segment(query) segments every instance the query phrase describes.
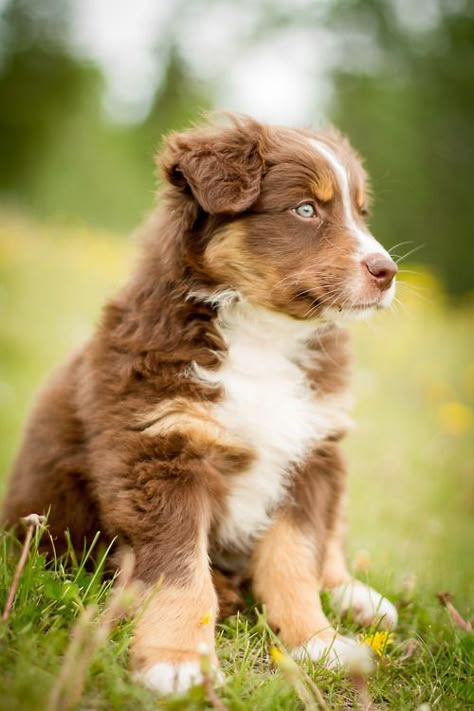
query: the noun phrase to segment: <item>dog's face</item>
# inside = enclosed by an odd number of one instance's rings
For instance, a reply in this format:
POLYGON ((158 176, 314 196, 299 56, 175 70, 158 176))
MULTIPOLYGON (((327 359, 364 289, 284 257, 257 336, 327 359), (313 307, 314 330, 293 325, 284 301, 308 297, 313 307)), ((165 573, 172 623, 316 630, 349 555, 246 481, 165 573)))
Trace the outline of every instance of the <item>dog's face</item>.
POLYGON ((365 221, 368 207, 366 176, 359 159, 347 142, 335 133, 319 135, 306 131, 264 126, 250 120, 235 121, 235 126, 176 134, 169 140, 170 151, 163 162, 168 179, 186 195, 198 203, 201 211, 202 270, 221 288, 235 288, 255 302, 302 319, 317 318, 328 320, 349 316, 360 316, 390 304, 394 294, 394 279, 397 268, 390 256, 370 233, 365 221))

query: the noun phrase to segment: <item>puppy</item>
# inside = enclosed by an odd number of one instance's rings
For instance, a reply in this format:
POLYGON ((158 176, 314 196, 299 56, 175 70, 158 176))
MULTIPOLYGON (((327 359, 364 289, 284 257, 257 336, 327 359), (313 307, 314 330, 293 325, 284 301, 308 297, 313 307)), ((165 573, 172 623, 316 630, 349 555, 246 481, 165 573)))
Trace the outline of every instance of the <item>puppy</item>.
POLYGON ((366 175, 355 152, 340 135, 264 125, 246 117, 230 116, 226 124, 213 124, 169 136, 159 161, 165 182, 157 209, 143 230, 141 259, 128 285, 106 306, 94 337, 51 378, 31 415, 13 471, 3 519, 11 525, 23 514, 49 512, 49 528, 59 550, 67 528, 78 550, 100 529, 105 541, 116 539, 118 548, 133 548, 136 576, 150 589, 161 579, 161 587, 137 620, 131 652, 131 666, 146 685, 161 692, 182 691, 200 681, 199 651, 205 645, 215 666, 214 627, 219 605, 211 568, 250 579, 255 598, 265 605, 269 622, 295 658, 323 659, 330 664, 342 663, 353 642, 337 634, 321 609, 320 589, 328 588, 333 605, 342 613, 351 608, 356 619, 367 625, 378 617, 384 627, 396 625, 396 608, 377 592, 350 577, 343 555, 345 470, 338 443, 348 428, 348 344, 344 324, 391 304, 397 266, 371 234, 365 222, 368 206, 366 175))

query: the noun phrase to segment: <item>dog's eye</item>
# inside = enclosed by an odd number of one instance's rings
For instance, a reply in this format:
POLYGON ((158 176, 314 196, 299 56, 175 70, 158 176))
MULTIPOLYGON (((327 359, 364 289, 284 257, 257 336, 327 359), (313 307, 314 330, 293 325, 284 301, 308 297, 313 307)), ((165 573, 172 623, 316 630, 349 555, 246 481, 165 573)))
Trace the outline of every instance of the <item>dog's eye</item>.
POLYGON ((301 217, 306 218, 311 218, 316 215, 316 211, 314 205, 310 203, 304 203, 293 209, 294 212, 301 217))

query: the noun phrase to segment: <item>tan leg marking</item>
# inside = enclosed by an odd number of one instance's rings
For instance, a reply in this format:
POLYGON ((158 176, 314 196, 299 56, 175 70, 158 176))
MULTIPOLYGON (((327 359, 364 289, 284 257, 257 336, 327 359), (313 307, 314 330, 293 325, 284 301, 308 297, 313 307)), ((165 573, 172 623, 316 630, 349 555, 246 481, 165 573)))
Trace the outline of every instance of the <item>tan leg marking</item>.
POLYGON ((342 584, 345 584, 351 580, 351 576, 348 570, 344 550, 344 542, 346 530, 345 497, 344 494, 339 502, 333 529, 329 531, 322 565, 321 580, 323 588, 332 588, 342 584))
POLYGON ((337 539, 330 539, 327 544, 326 552, 323 566, 322 579, 322 584, 324 588, 330 589, 339 585, 350 581, 351 577, 347 567, 341 541, 337 539))
POLYGON ((217 598, 212 586, 206 582, 195 580, 194 585, 185 588, 175 587, 164 588, 153 595, 150 601, 146 602, 144 612, 138 616, 132 646, 132 668, 136 671, 146 670, 159 661, 175 663, 199 658, 200 645, 205 644, 214 662, 216 662, 214 647, 214 633, 217 610, 217 598))
POLYGON ((252 556, 251 570, 255 595, 266 607, 269 624, 278 631, 283 642, 289 649, 302 644, 315 634, 330 641, 336 633, 323 612, 320 600, 320 587, 316 574, 316 550, 315 545, 306 534, 285 518, 280 518, 257 544, 252 556))
POLYGON ((207 555, 204 534, 196 552, 196 560, 191 562, 192 575, 183 586, 175 585, 167 587, 165 578, 151 599, 145 600, 145 608, 138 616, 132 647, 132 664, 135 669, 145 670, 158 661, 179 662, 185 659, 199 658, 199 646, 203 643, 207 645, 210 654, 215 657, 214 644, 214 631, 218 607, 217 596, 212 581, 207 555))
POLYGON ((296 659, 317 661, 323 659, 327 666, 340 666, 351 652, 355 641, 337 634, 323 612, 320 599, 320 585, 316 572, 317 550, 314 542, 292 522, 281 517, 258 544, 253 555, 252 565, 254 580, 254 590, 259 599, 266 605, 268 620, 271 626, 278 630, 280 637, 296 659))
POLYGON ((365 584, 352 578, 347 568, 343 547, 345 528, 344 497, 340 503, 335 525, 328 539, 322 569, 322 585, 330 591, 330 597, 333 610, 340 615, 344 615, 350 611, 355 622, 368 626, 376 622, 383 628, 393 628, 397 625, 398 615, 395 606, 382 595, 365 584))

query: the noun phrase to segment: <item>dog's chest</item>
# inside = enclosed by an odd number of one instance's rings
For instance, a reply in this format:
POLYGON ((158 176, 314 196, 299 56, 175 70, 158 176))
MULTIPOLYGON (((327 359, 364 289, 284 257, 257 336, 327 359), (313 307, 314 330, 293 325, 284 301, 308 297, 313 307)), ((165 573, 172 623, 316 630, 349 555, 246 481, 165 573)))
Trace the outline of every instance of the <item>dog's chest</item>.
POLYGON ((275 512, 288 490, 295 464, 302 461, 319 440, 323 439, 334 430, 335 419, 340 408, 333 398, 318 398, 312 388, 300 363, 305 354, 304 342, 289 330, 287 320, 273 322, 267 318, 260 325, 252 312, 248 321, 224 325, 222 329, 228 345, 227 357, 220 370, 212 377, 223 389, 223 398, 213 409, 213 416, 232 438, 249 445, 255 453, 254 463, 246 470, 229 476, 229 491, 224 514, 217 531, 218 543, 223 548, 247 549, 253 538, 261 533, 270 525, 275 512))

